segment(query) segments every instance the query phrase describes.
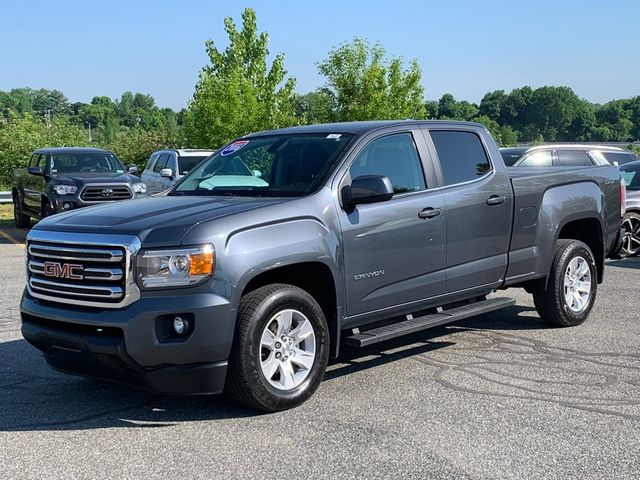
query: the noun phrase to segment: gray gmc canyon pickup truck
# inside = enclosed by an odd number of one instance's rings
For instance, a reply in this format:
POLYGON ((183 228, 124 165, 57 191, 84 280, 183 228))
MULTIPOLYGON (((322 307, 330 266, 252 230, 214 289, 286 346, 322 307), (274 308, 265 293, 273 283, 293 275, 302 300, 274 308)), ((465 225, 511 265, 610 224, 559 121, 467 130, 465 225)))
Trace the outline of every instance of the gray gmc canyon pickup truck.
POLYGON ((363 346, 512 305, 512 299, 487 295, 504 288, 523 287, 532 293, 540 316, 554 326, 575 326, 585 321, 595 302, 597 286, 603 279, 605 256, 614 248, 621 221, 621 181, 616 166, 507 170, 496 145, 482 124, 438 121, 386 121, 305 126, 251 134, 232 142, 194 169, 164 196, 97 206, 47 217, 31 230, 27 242, 28 282, 21 304, 23 337, 42 351, 51 367, 65 372, 130 384, 165 393, 194 394, 227 392, 245 405, 267 411, 283 410, 303 403, 319 386, 330 356, 338 356, 341 344, 363 346), (240 167, 260 172, 261 186, 247 180, 240 167))

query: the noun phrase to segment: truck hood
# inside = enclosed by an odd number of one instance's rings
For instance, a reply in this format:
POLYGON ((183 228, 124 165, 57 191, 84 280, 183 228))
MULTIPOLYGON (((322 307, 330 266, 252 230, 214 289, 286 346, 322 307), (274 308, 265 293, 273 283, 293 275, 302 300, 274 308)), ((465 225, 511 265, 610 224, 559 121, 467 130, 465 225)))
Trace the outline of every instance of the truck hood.
POLYGON ((59 174, 52 177, 52 184, 63 184, 79 186, 94 184, 130 184, 140 182, 139 178, 133 175, 126 173, 101 173, 99 174, 87 172, 88 173, 59 174))
POLYGON ((66 232, 137 235, 144 246, 150 247, 155 246, 179 245, 187 232, 200 223, 219 219, 227 216, 265 207, 286 201, 288 199, 276 198, 210 197, 193 196, 189 197, 165 196, 129 200, 83 208, 51 216, 39 221, 33 229, 66 232))

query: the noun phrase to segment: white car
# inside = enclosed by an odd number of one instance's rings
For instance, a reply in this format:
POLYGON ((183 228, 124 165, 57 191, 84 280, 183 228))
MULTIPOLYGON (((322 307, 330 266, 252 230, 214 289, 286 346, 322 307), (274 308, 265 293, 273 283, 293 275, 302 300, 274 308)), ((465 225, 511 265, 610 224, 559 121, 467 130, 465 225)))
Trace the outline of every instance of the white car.
POLYGON ((147 185, 150 194, 156 194, 171 188, 174 184, 203 160, 215 153, 215 150, 198 149, 177 149, 175 150, 160 150, 153 153, 150 158, 141 176, 142 181, 147 185))

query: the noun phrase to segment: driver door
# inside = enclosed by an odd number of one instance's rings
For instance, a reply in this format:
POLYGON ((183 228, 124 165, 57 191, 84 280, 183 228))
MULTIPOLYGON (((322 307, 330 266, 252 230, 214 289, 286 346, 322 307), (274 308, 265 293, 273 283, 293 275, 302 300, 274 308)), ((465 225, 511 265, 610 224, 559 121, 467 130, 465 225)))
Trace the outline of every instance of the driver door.
MULTIPOLYGON (((428 154, 419 132, 404 130, 374 138, 357 153, 341 186, 350 184, 351 179, 364 175, 383 175, 389 177, 394 188, 394 197, 386 202, 358 205, 351 210, 339 209, 339 216, 343 240, 347 301, 347 317, 359 317, 368 313, 397 308, 408 308, 414 303, 446 293, 445 266, 445 221, 446 215, 443 196, 439 190, 428 190, 436 181, 430 173, 425 176, 425 160, 428 154)), ((357 319, 345 322, 345 326, 357 324, 357 319)))

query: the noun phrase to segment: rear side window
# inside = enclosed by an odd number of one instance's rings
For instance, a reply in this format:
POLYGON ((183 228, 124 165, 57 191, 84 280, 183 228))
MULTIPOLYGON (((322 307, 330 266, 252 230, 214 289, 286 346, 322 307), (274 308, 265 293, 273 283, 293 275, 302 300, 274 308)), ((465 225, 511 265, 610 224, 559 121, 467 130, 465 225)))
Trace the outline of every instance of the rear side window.
POLYGON ((491 167, 487 156, 479 137, 475 133, 460 131, 431 131, 430 134, 435 146, 444 176, 445 185, 452 185, 477 179, 490 171, 491 167))
POLYGON ((593 161, 590 158, 585 151, 575 150, 557 150, 558 162, 558 166, 589 166, 593 165, 593 161))
POLYGON ((352 179, 366 175, 380 175, 387 176, 393 185, 394 193, 398 194, 423 190, 426 188, 424 176, 421 164, 413 138, 410 133, 401 133, 383 137, 372 141, 360 152, 350 167, 350 175, 352 179))
POLYGON ((153 171, 156 172, 160 172, 162 169, 167 168, 168 158, 169 160, 169 154, 162 154, 158 159, 154 167, 153 171))
POLYGON ((617 162, 618 165, 622 165, 638 160, 638 157, 634 154, 630 152, 629 153, 623 152, 608 152, 602 151, 601 153, 604 157, 610 164, 614 165, 614 162, 617 162))
POLYGON ((178 157, 178 166, 179 174, 184 175, 186 174, 194 168, 203 160, 209 156, 182 156, 178 157))
POLYGON ((542 151, 537 151, 533 152, 525 157, 517 166, 522 166, 543 167, 552 166, 553 164, 552 152, 548 150, 544 150, 542 151))

